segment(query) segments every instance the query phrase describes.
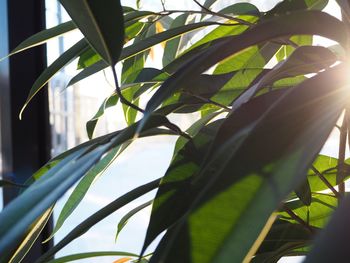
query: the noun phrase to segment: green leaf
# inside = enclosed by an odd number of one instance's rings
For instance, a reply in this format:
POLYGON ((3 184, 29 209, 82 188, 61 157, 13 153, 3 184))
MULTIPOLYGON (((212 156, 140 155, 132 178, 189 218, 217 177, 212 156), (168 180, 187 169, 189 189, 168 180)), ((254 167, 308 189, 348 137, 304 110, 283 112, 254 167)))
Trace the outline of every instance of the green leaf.
POLYGON ((328 0, 284 0, 286 1, 278 2, 277 4, 274 8, 268 11, 266 15, 266 18, 270 18, 277 15, 283 15, 290 12, 296 12, 302 10, 308 9, 315 10, 321 10, 325 8, 328 3, 328 0))
MULTIPOLYGON (((137 43, 124 48, 121 55, 120 60, 124 60, 143 52, 147 50, 153 46, 181 35, 192 31, 198 29, 211 25, 217 25, 217 22, 200 22, 195 24, 191 24, 176 28, 165 31, 149 37, 137 43)), ((104 61, 99 61, 91 66, 86 68, 81 72, 71 79, 67 86, 73 85, 83 79, 102 70, 108 66, 104 61)))
POLYGON ((122 7, 119 0, 107 0, 102 2, 97 0, 78 0, 74 1, 66 0, 60 0, 60 2, 64 7, 74 22, 83 34, 89 43, 101 56, 109 65, 113 65, 118 61, 124 42, 124 20, 122 7))
MULTIPOLYGON (((93 167, 94 167, 105 153, 114 148, 134 138, 138 123, 126 128, 120 132, 115 134, 115 136, 103 142, 86 149, 83 147, 65 157, 37 180, 19 196, 4 208, 0 216, 1 223, 0 234, 0 255, 16 244, 22 235, 32 223, 72 186, 77 181, 93 167)), ((154 116, 149 124, 143 131, 148 131, 156 127, 161 126, 168 122, 167 118, 160 116, 154 116)))
POLYGON ((117 239, 119 234, 126 225, 131 217, 132 217, 140 211, 145 208, 151 205, 153 201, 154 200, 151 200, 135 208, 130 211, 124 216, 122 218, 119 222, 118 224, 117 231, 115 238, 116 241, 117 239))
MULTIPOLYGON (((219 112, 215 112, 210 114, 209 114, 202 118, 201 118, 189 127, 186 131, 186 133, 190 135, 191 137, 195 137, 203 128, 206 124, 207 125, 209 121, 216 117, 221 113, 219 112)), ((173 159, 176 158, 180 150, 184 148, 188 140, 188 139, 181 136, 180 136, 176 142, 173 155, 173 159)))
POLYGON ((143 253, 147 247, 159 234, 165 230, 180 218, 185 212, 188 207, 190 198, 188 199, 190 192, 187 191, 192 176, 198 171, 199 167, 205 156, 210 146, 211 141, 214 137, 218 129, 222 123, 222 121, 216 121, 202 128, 195 137, 184 146, 182 150, 177 153, 161 182, 152 208, 152 212, 150 222, 148 226, 145 242, 143 248, 143 253))
MULTIPOLYGON (((162 232, 172 225, 181 218, 191 205, 189 201, 196 194, 192 192, 191 186, 195 181, 201 165, 205 164, 205 160, 208 159, 208 150, 216 145, 221 145, 226 142, 220 141, 214 141, 214 138, 220 138, 228 128, 222 126, 223 120, 219 120, 205 126, 197 132, 192 141, 187 142, 183 147, 179 138, 180 145, 176 145, 175 152, 176 154, 162 181, 157 193, 153 206, 150 223, 147 232, 143 250, 162 232), (218 130, 220 129, 222 134, 219 137, 218 130)), ((260 112, 264 112, 271 105, 283 94, 283 91, 274 91, 268 96, 264 95, 251 101, 242 107, 238 112, 227 118, 226 124, 232 123, 238 129, 245 127, 248 123, 254 123, 259 116, 260 112), (235 118, 241 114, 245 115, 241 118, 235 118)), ((199 187, 194 190, 198 192, 199 187)))
MULTIPOLYGON (((92 48, 90 48, 84 52, 80 57, 78 63, 78 69, 82 69, 90 66, 102 60, 101 56, 95 52, 92 48)), ((133 39, 146 27, 144 23, 136 21, 137 22, 129 21, 132 22, 130 26, 126 26, 125 31, 125 37, 124 42, 126 43, 131 40, 133 39)))
MULTIPOLYGON (((293 224, 289 222, 284 220, 279 219, 275 221, 275 222, 259 248, 256 255, 252 260, 253 263, 262 262, 277 262, 283 256, 288 255, 288 253, 292 252, 297 248, 308 246, 312 242, 314 235, 310 230, 299 224, 293 224)), ((316 228, 310 228, 315 231, 319 229, 316 228)))
POLYGON ((218 1, 216 0, 206 0, 203 5, 204 7, 209 8, 216 2, 218 1))
POLYGON ((349 195, 344 198, 335 212, 332 218, 327 226, 320 234, 317 238, 314 244, 313 248, 304 261, 305 263, 332 262, 343 262, 347 259, 348 251, 348 245, 350 241, 350 236, 347 228, 346 227, 350 219, 349 209, 350 205, 350 199, 349 195))
POLYGON ((9 262, 21 262, 25 256, 29 251, 43 230, 47 223, 51 215, 53 210, 53 206, 52 206, 39 217, 30 229, 30 230, 22 241, 20 245, 16 248, 16 250, 13 254, 9 262))
POLYGON ((232 5, 226 7, 219 11, 219 13, 224 14, 243 15, 248 15, 255 16, 259 17, 261 15, 259 9, 254 5, 250 3, 246 3, 242 2, 243 3, 236 3, 232 5))
MULTIPOLYGON (((336 186, 337 184, 336 180, 338 159, 323 155, 319 155, 313 164, 316 170, 320 172, 324 177, 332 186, 336 186)), ((327 185, 320 179, 318 174, 317 174, 312 170, 310 170, 308 174, 308 179, 311 189, 312 192, 322 191, 328 189, 327 185)), ((350 175, 350 171, 349 167, 350 161, 348 158, 346 161, 345 159, 346 175, 347 179, 350 175)))
POLYGON ((0 187, 18 187, 22 188, 27 186, 26 185, 14 183, 14 182, 8 180, 0 179, 0 187))
POLYGON ((262 68, 269 62, 281 45, 273 42, 268 42, 250 47, 236 55, 221 62, 216 66, 214 73, 216 74, 220 74, 235 70, 250 68, 262 68))
MULTIPOLYGON (((179 50, 180 42, 182 41, 182 37, 180 36, 176 38, 168 41, 167 41, 164 48, 164 53, 162 59, 163 67, 167 65, 175 59, 178 54, 179 50)), ((190 14, 183 14, 175 18, 170 27, 170 29, 173 28, 179 27, 185 25, 188 19, 189 15, 190 14)))
POLYGON ((54 228, 51 235, 47 240, 50 240, 55 234, 63 225, 66 220, 73 212, 83 199, 86 194, 93 183, 97 178, 101 176, 104 172, 122 152, 126 149, 129 144, 127 143, 115 148, 110 151, 106 156, 102 158, 100 162, 87 173, 78 184, 70 195, 68 199, 64 205, 59 215, 54 228))
MULTIPOLYGON (((76 27, 75 25, 72 21, 68 21, 68 22, 63 23, 56 26, 39 32, 31 36, 22 42, 15 48, 13 49, 9 55, 5 57, 5 58, 28 49, 45 43, 49 40, 56 37, 60 36, 77 28, 76 27)), ((0 61, 4 59, 3 57, 0 61)))
MULTIPOLYGON (((101 146, 95 150, 88 153, 83 156, 78 160, 73 162, 71 160, 66 163, 62 162, 56 165, 45 175, 35 182, 25 191, 18 197, 5 207, 0 215, 2 226, 0 229, 0 254, 2 254, 17 243, 22 235, 33 222, 75 183, 101 156, 106 148, 101 146)), ((74 157, 82 156, 83 152, 81 149, 74 157)))
MULTIPOLYGON (((180 55, 183 55, 196 48, 204 44, 208 43, 208 44, 212 41, 219 38, 228 36, 237 35, 247 30, 249 27, 245 25, 243 25, 233 26, 231 23, 231 26, 220 25, 215 28, 205 35, 199 40, 193 44, 186 50, 180 55)), ((254 18, 251 18, 246 21, 253 23, 258 19, 254 18)))
POLYGON ((303 183, 294 190, 296 194, 302 203, 308 206, 311 204, 312 198, 311 188, 309 183, 307 179, 306 178, 303 183))
POLYGON ((93 134, 99 118, 102 116, 103 116, 105 110, 108 108, 116 105, 119 99, 118 95, 114 93, 112 95, 107 98, 106 98, 93 118, 86 123, 86 128, 89 139, 93 138, 93 134))
POLYGON ((211 262, 215 259, 219 262, 226 262, 233 258, 239 262, 250 259, 254 255, 256 240, 273 212, 290 191, 303 180, 311 163, 320 150, 345 106, 350 94, 346 87, 345 66, 340 66, 322 73, 304 82, 296 88, 290 90, 281 98, 255 123, 249 122, 248 126, 233 134, 228 125, 234 125, 232 121, 221 126, 222 132, 219 131, 213 144, 212 153, 197 175, 197 189, 200 189, 198 196, 187 200, 195 200, 192 204, 190 209, 165 236, 152 258, 151 262, 162 260, 166 262, 176 262, 173 253, 177 253, 177 258, 181 258, 183 262, 211 262))
MULTIPOLYGON (((305 222, 311 226, 321 228, 325 227, 336 208, 338 203, 338 199, 334 196, 327 194, 318 194, 314 193, 312 196, 310 205, 306 205, 299 200, 295 200, 287 202, 284 204, 305 222)), ((293 223, 298 223, 294 219, 289 216, 286 212, 280 212, 281 218, 289 221, 293 223)))
POLYGON ((110 251, 105 251, 101 252, 91 252, 75 254, 58 258, 48 261, 48 263, 61 263, 70 262, 74 261, 79 260, 90 258, 100 257, 105 256, 119 256, 134 257, 138 257, 138 255, 131 253, 126 252, 110 251))
POLYGON ((241 104, 246 102, 252 97, 263 87, 279 79, 312 73, 316 73, 323 69, 329 67, 337 61, 336 57, 331 51, 326 48, 319 46, 303 46, 296 49, 285 61, 281 62, 275 66, 272 70, 265 75, 255 84, 246 90, 233 104, 233 108, 238 108, 241 104))
POLYGON ((48 258, 49 258, 62 248, 64 247, 72 241, 83 234, 90 229, 94 225, 108 216, 130 202, 147 193, 158 187, 160 179, 158 179, 144 185, 138 187, 130 191, 124 195, 118 198, 109 204, 86 219, 81 223, 77 226, 69 233, 59 242, 53 247, 38 259, 37 263, 46 262, 48 258))
POLYGON ((149 114, 157 108, 165 99, 169 97, 180 87, 187 86, 188 80, 197 76, 220 61, 241 51, 251 46, 280 37, 304 34, 317 34, 338 41, 347 47, 348 37, 343 23, 331 16, 327 14, 316 11, 302 11, 292 13, 287 15, 279 16, 263 22, 237 36, 232 36, 224 38, 220 41, 206 49, 200 56, 198 55, 165 81, 149 101, 146 107, 142 124, 146 122, 149 114))
MULTIPOLYGON (((294 43, 299 46, 303 46, 312 45, 313 41, 313 37, 308 35, 301 35, 299 36, 294 36, 290 38, 290 41, 294 43)), ((276 53, 276 57, 278 62, 283 61, 281 60, 285 59, 291 55, 295 49, 295 47, 293 47, 290 45, 283 45, 280 50, 276 53)))
POLYGON ((60 56, 49 66, 44 70, 36 80, 33 85, 28 95, 27 99, 20 112, 19 116, 21 118, 24 110, 32 99, 56 73, 79 56, 82 52, 88 48, 88 45, 84 38, 82 39, 66 51, 60 56))

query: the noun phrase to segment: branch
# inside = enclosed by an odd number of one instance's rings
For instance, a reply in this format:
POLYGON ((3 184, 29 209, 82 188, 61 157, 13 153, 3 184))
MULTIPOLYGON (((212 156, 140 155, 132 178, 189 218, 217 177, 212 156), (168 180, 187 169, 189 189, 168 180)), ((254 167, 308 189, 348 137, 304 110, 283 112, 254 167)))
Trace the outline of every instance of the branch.
POLYGON ((301 218, 297 215, 288 207, 284 204, 283 206, 283 210, 294 220, 303 226, 308 230, 313 233, 314 232, 312 228, 311 228, 309 224, 308 224, 301 218))
POLYGON ((345 192, 345 185, 344 181, 345 175, 345 171, 344 167, 345 161, 346 141, 347 137, 347 118, 348 112, 346 109, 345 112, 343 120, 342 125, 340 128, 339 144, 338 159, 338 164, 337 181, 341 180, 338 187, 339 191, 340 196, 344 196, 345 192))
POLYGON ((212 104, 219 107, 228 112, 231 112, 231 109, 228 107, 224 105, 214 101, 208 98, 205 98, 199 95, 192 93, 188 91, 183 91, 183 93, 188 94, 190 96, 192 96, 201 100, 209 104, 212 104))
POLYGON ((115 83, 116 91, 116 92, 120 99, 121 103, 126 105, 142 113, 144 113, 144 110, 135 105, 129 101, 123 96, 120 88, 118 82, 118 80, 115 68, 114 66, 111 66, 115 83))
POLYGON ((332 191, 335 196, 339 199, 341 198, 341 195, 339 193, 330 183, 323 175, 322 173, 317 170, 313 165, 311 168, 311 170, 317 174, 323 183, 332 191))
POLYGON ((222 17, 233 21, 238 22, 244 25, 251 26, 255 24, 250 22, 249 22, 242 19, 237 18, 223 14, 218 13, 211 10, 207 8, 200 3, 196 0, 193 0, 201 9, 205 11, 206 14, 209 14, 222 17))

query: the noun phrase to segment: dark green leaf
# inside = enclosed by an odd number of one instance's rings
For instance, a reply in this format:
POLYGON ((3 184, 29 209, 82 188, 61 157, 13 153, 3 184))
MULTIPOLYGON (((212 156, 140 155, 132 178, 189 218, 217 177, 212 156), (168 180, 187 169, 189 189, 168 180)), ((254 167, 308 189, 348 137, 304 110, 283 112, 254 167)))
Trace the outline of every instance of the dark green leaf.
POLYGON ((246 102, 257 93, 259 89, 279 79, 312 73, 316 73, 323 69, 329 67, 337 61, 336 57, 331 51, 326 48, 319 46, 303 46, 296 49, 285 61, 281 62, 274 67, 274 69, 269 72, 265 75, 259 81, 244 92, 233 104, 233 108, 238 108, 241 104, 246 102))
POLYGON ((105 256, 119 256, 134 257, 138 257, 138 255, 131 253, 126 252, 110 251, 104 251, 102 252, 91 252, 76 254, 71 255, 58 258, 48 261, 48 263, 61 263, 70 262, 74 261, 79 260, 90 258, 100 257, 105 256))
POLYGON ((118 95, 114 93, 112 95, 107 98, 106 98, 93 118, 86 123, 86 128, 89 139, 93 138, 93 134, 99 118, 102 116, 103 116, 105 110, 108 108, 116 105, 119 99, 118 95))
POLYGON ((189 79, 197 76, 201 73, 225 58, 231 56, 248 47, 276 38, 285 36, 305 34, 317 34, 338 41, 347 47, 348 37, 343 23, 331 16, 327 14, 316 11, 301 11, 282 16, 279 16, 261 23, 237 36, 232 36, 224 38, 219 42, 209 47, 202 54, 198 55, 189 62, 168 79, 154 95, 147 104, 143 121, 143 123, 147 121, 148 115, 158 107, 164 100, 170 96, 180 87, 186 86, 189 79))
MULTIPOLYGON (((180 42, 182 41, 182 37, 181 36, 174 39, 167 41, 164 48, 164 52, 162 60, 163 66, 167 65, 176 58, 177 55, 179 50, 180 42)), ((175 18, 170 27, 170 28, 174 28, 182 26, 186 24, 189 15, 187 14, 183 14, 175 18)))
POLYGON ((85 39, 82 39, 66 51, 60 56, 49 66, 45 69, 37 79, 33 85, 30 91, 26 101, 20 112, 20 119, 24 110, 28 104, 32 99, 54 75, 65 66, 71 62, 81 54, 85 50, 89 47, 85 39))
MULTIPOLYGON (((254 263, 261 262, 276 262, 283 256, 293 251, 297 248, 308 246, 312 241, 314 237, 314 233, 299 224, 293 224, 287 221, 281 220, 279 219, 274 223, 269 232, 265 238, 255 256, 252 261, 254 263)), ((316 228, 312 228, 312 230, 316 231, 316 228)))
POLYGON ((60 2, 64 7, 74 22, 83 34, 89 43, 108 64, 113 65, 118 61, 124 42, 124 24, 123 11, 119 0, 106 0, 102 2, 98 0, 77 0, 73 1, 67 0, 60 0, 60 2))
POLYGON ((21 187, 26 187, 26 185, 14 183, 14 182, 8 180, 0 179, 0 187, 18 187, 23 188, 21 187))
MULTIPOLYGON (((315 227, 323 228, 328 222, 338 203, 338 199, 332 195, 326 194, 313 194, 311 200, 311 205, 306 205, 299 200, 294 200, 286 203, 285 205, 290 209, 303 220, 308 224, 315 227)), ((284 220, 287 220, 294 223, 298 223, 285 212, 281 212, 280 214, 284 220)))
POLYGON ((288 13, 307 9, 320 10, 324 9, 324 7, 328 4, 328 0, 283 0, 285 1, 278 2, 276 6, 267 12, 266 17, 266 18, 270 18, 277 15, 283 15, 288 13))
POLYGON ((298 197, 302 203, 308 206, 311 204, 312 198, 311 189, 308 181, 306 178, 302 184, 295 189, 295 192, 298 197))
POLYGON ((132 217, 140 211, 145 208, 151 205, 153 201, 154 200, 151 200, 135 208, 130 211, 124 216, 122 218, 119 222, 118 224, 117 231, 115 238, 116 241, 117 239, 119 234, 126 225, 131 217, 132 217))
POLYGON ((345 75, 346 67, 340 65, 304 82, 296 88, 290 90, 280 99, 255 123, 249 122, 245 129, 239 129, 237 133, 231 133, 233 128, 227 129, 233 122, 221 126, 222 133, 218 133, 209 161, 205 162, 197 176, 196 182, 199 193, 192 204, 190 210, 164 237, 161 244, 153 256, 150 262, 157 262, 163 260, 167 262, 176 262, 173 252, 185 262, 211 262, 215 259, 219 262, 226 262, 233 258, 239 262, 250 259, 255 251, 256 240, 272 213, 291 190, 304 179, 308 168, 326 140, 343 109, 350 95, 346 88, 347 82, 345 75))
POLYGON ((258 8, 252 4, 251 3, 247 3, 243 2, 241 3, 236 3, 232 5, 228 6, 218 12, 221 13, 226 14, 241 15, 250 15, 259 17, 260 16, 260 12, 258 8))
MULTIPOLYGON (((191 191, 191 181, 195 181, 195 177, 201 166, 205 164, 204 159, 207 158, 207 153, 211 146, 222 145, 223 141, 213 141, 213 139, 222 137, 227 127, 221 127, 223 120, 212 123, 203 127, 199 132, 198 130, 193 140, 188 142, 183 146, 177 145, 175 149, 176 154, 162 181, 158 191, 153 205, 150 223, 147 232, 144 249, 152 242, 155 237, 180 219, 189 207, 191 198, 194 194, 191 191), (219 127, 222 135, 217 134, 219 127)), ((236 113, 227 119, 226 123, 235 126, 232 128, 241 129, 250 122, 254 122, 259 117, 260 113, 267 109, 271 105, 283 94, 281 91, 276 91, 267 96, 262 96, 249 102, 245 105, 236 113), (241 114, 245 115, 241 118, 235 118, 241 114)))
POLYGON ((78 184, 70 195, 68 199, 64 205, 59 215, 54 228, 48 240, 52 238, 55 234, 62 226, 66 220, 72 213, 81 202, 94 181, 104 172, 129 144, 127 143, 122 145, 111 150, 106 156, 102 158, 100 162, 87 173, 78 184))
POLYGON ((349 253, 348 245, 350 241, 350 234, 347 226, 350 219, 349 206, 350 208, 350 196, 348 195, 340 204, 326 228, 322 231, 316 240, 313 248, 310 253, 306 258, 305 263, 311 263, 334 262, 346 262, 348 257, 348 251, 349 253))
MULTIPOLYGON (((54 38, 73 30, 77 28, 76 27, 75 24, 71 21, 70 21, 63 23, 56 26, 39 32, 33 35, 22 42, 14 49, 12 51, 7 57, 25 50, 42 44, 53 38, 54 38)), ((2 60, 1 58, 0 61, 2 60)))
POLYGON ((69 244, 73 240, 80 236, 90 229, 94 225, 105 218, 125 205, 129 203, 139 197, 149 192, 158 187, 160 179, 151 182, 134 189, 134 190, 130 191, 112 202, 86 219, 81 223, 77 226, 52 248, 41 257, 37 262, 38 263, 44 262, 62 248, 69 244))
MULTIPOLYGON (((78 150, 70 154, 65 157, 37 180, 18 197, 5 207, 0 215, 1 224, 0 233, 0 254, 3 254, 8 248, 13 246, 18 242, 24 231, 45 211, 73 185, 77 181, 100 160, 103 155, 110 150, 134 138, 138 123, 128 127, 103 143, 101 143, 87 149, 82 147, 78 150)), ((165 117, 156 115, 144 131, 169 123, 165 117)))
MULTIPOLYGON (((216 22, 198 22, 200 23, 186 25, 184 26, 168 30, 147 38, 142 41, 138 42, 137 43, 124 48, 121 55, 120 60, 124 60, 143 52, 147 50, 153 46, 165 41, 167 41, 181 35, 192 31, 198 29, 211 25, 216 25, 216 22)), ((100 71, 108 66, 104 61, 99 61, 91 66, 86 68, 81 72, 71 79, 67 86, 72 85, 87 77, 100 71)))
POLYGON ((39 217, 30 229, 30 230, 20 244, 16 249, 16 250, 11 257, 12 258, 8 261, 11 262, 22 262, 23 259, 32 247, 43 230, 47 223, 51 215, 53 210, 53 206, 52 206, 39 217))

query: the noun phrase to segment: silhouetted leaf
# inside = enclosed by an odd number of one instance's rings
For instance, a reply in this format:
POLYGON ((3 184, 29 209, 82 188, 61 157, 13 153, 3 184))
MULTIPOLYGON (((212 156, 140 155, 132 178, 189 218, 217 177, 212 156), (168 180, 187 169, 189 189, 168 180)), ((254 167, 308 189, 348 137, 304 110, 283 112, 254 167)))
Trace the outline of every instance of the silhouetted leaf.
POLYGON ((124 42, 124 20, 122 7, 119 0, 106 0, 102 2, 97 0, 78 0, 74 1, 66 0, 60 0, 60 2, 64 7, 74 22, 83 34, 89 43, 108 64, 113 65, 118 61, 124 42))

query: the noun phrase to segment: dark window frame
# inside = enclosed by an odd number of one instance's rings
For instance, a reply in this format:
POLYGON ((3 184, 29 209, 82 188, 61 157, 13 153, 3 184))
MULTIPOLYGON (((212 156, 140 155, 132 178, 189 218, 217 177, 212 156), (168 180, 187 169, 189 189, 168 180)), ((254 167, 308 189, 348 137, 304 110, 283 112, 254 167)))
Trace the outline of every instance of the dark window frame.
MULTIPOLYGON (((50 159, 51 139, 49 116, 48 92, 45 88, 37 95, 24 112, 23 119, 19 120, 18 114, 26 99, 31 86, 46 66, 46 50, 44 46, 39 46, 0 62, 0 116, 2 167, 2 178, 19 183, 23 183, 37 170, 50 159)), ((31 35, 45 29, 45 0, 0 0, 0 31, 1 37, 0 52, 1 56, 7 54, 22 41, 31 35)), ((42 244, 52 227, 52 223, 49 223, 23 262, 32 262, 52 246, 52 242, 42 244)), ((18 189, 8 187, 3 189, 3 201, 5 206, 18 195, 18 189)))

